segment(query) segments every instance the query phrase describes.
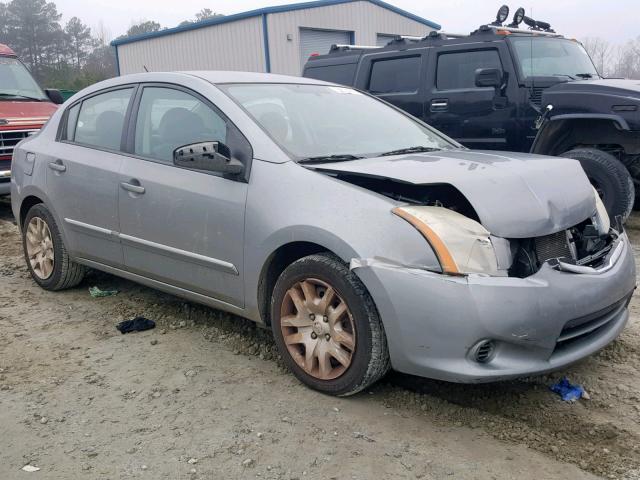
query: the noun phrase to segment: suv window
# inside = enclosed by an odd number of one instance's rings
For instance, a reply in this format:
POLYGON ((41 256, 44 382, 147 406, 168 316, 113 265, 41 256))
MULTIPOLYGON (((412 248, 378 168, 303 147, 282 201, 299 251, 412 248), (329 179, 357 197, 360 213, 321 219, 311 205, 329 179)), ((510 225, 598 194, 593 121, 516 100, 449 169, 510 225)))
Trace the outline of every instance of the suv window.
MULTIPOLYGON (((82 102, 77 119, 77 123, 74 130, 72 124, 67 124, 67 131, 68 135, 74 132, 73 141, 85 145, 116 150, 120 149, 121 140, 126 111, 134 88, 128 88, 111 91, 88 98, 82 102)), ((68 113, 68 120, 73 121, 75 106, 68 113)))
POLYGON ((438 90, 461 89, 465 89, 476 88, 475 83, 475 71, 480 68, 497 68, 502 69, 498 51, 494 49, 489 50, 484 50, 450 53, 443 53, 438 56, 436 85, 438 90))
POLYGON ((412 56, 414 57, 393 58, 375 61, 372 65, 369 86, 369 91, 374 94, 399 93, 408 93, 417 91, 419 84, 421 56, 412 56))
POLYGON ((219 114, 206 104, 191 94, 175 89, 163 87, 144 87, 136 122, 134 153, 143 156, 171 163, 173 159, 173 152, 176 148, 189 144, 206 141, 212 141, 227 142, 227 123, 219 114))

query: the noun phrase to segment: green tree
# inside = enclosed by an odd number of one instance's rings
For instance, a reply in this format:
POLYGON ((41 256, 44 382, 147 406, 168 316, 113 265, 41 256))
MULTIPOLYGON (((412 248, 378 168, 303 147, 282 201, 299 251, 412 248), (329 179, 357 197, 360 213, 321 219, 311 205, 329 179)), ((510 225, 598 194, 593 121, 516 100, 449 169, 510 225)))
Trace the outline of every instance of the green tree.
POLYGON ((13 0, 6 6, 7 41, 16 52, 38 77, 45 66, 55 58, 55 52, 58 48, 57 44, 65 41, 60 34, 61 30, 59 22, 61 16, 57 11, 56 5, 52 2, 46 2, 46 0, 13 0))
POLYGON ((161 25, 154 21, 143 21, 138 23, 131 26, 126 32, 125 36, 130 36, 159 31, 161 29, 161 25))
POLYGON ((95 42, 91 35, 91 29, 82 23, 80 19, 76 17, 72 17, 67 23, 64 30, 68 40, 70 49, 73 55, 76 68, 80 69, 87 54, 88 54, 95 42))

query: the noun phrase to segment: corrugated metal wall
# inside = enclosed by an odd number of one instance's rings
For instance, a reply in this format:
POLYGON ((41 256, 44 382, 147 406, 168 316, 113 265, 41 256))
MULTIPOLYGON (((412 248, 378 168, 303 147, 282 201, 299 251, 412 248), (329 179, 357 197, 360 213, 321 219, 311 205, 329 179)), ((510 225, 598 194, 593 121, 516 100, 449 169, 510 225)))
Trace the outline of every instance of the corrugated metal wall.
POLYGON ((264 47, 261 16, 210 27, 207 27, 121 45, 117 46, 121 75, 132 73, 143 72, 145 64, 149 71, 202 70, 231 70, 265 72, 264 47))
POLYGON ((267 19, 271 62, 271 72, 284 74, 297 75, 301 74, 300 59, 300 27, 342 30, 355 32, 355 44, 376 45, 378 33, 388 34, 419 35, 424 35, 433 29, 423 24, 366 1, 360 1, 323 7, 299 10, 269 15, 267 19), (287 40, 287 34, 291 34, 292 40, 287 40))
MULTIPOLYGON (((118 46, 120 75, 144 71, 144 65, 151 71, 198 70, 230 70, 266 72, 266 67, 261 16, 249 18, 124 44, 118 46)), ((353 31, 355 44, 376 45, 378 34, 424 35, 433 29, 421 23, 366 1, 348 3, 269 14, 267 18, 271 72, 284 74, 299 75, 301 70, 300 28, 353 31)))

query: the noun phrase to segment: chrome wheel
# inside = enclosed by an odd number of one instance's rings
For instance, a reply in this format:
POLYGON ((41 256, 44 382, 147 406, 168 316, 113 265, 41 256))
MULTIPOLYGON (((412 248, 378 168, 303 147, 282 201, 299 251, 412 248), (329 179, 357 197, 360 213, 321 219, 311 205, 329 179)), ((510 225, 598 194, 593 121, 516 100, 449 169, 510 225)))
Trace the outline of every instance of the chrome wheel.
POLYGON ((51 232, 46 222, 41 217, 33 217, 29 222, 25 233, 27 254, 32 270, 39 279, 45 280, 51 276, 54 268, 54 250, 51 232))
POLYGON ((350 366, 355 348, 355 330, 353 317, 345 302, 329 284, 318 279, 308 278, 295 284, 285 292, 280 311, 280 325, 284 341, 292 359, 308 374, 320 380, 330 380, 340 377, 350 366))

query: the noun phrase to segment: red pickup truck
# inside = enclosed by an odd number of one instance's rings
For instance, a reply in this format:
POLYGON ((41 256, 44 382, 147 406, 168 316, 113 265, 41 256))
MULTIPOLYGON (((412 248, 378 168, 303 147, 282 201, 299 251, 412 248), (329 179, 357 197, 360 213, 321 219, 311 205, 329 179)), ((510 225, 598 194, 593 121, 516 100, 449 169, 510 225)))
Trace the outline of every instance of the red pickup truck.
POLYGON ((40 87, 25 66, 8 46, 0 44, 0 196, 10 194, 11 159, 14 147, 21 140, 34 132, 38 131, 63 101, 61 93, 57 90, 52 89, 44 90, 40 87))

